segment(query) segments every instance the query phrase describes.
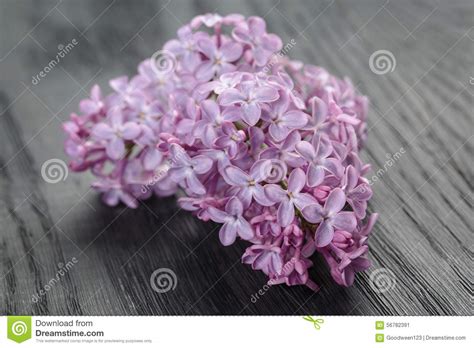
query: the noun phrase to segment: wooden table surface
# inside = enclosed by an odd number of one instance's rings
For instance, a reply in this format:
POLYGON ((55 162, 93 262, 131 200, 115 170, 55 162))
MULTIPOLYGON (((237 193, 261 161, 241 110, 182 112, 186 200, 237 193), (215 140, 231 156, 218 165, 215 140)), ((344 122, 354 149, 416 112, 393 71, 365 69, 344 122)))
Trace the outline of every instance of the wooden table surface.
POLYGON ((28 0, 0 0, 0 314, 57 315, 270 314, 431 315, 472 315, 473 226, 472 195, 473 180, 474 8, 472 1, 230 1, 202 1, 28 0), (379 172, 369 210, 381 214, 370 241, 370 256, 375 266, 357 277, 353 288, 340 288, 331 279, 323 260, 316 257, 312 276, 322 287, 317 294, 304 287, 273 286, 253 301, 252 296, 265 286, 265 276, 239 263, 246 243, 223 247, 218 240, 217 225, 202 222, 180 210, 173 199, 152 199, 134 210, 123 207, 104 207, 97 194, 89 189, 91 175, 69 172, 64 181, 49 183, 42 179, 41 168, 49 159, 65 159, 61 126, 95 82, 106 88, 110 77, 135 73, 136 65, 159 49, 165 41, 175 36, 176 30, 195 15, 213 11, 225 14, 234 12, 265 17, 269 32, 279 33, 284 42, 295 40, 290 56, 328 68, 333 74, 350 77, 360 92, 370 96, 369 140, 362 156, 379 172), (177 275, 176 289, 157 294, 150 285, 150 276, 158 268, 169 268, 177 275), (32 79, 74 38, 78 44, 38 82, 32 79), (387 72, 371 69, 370 58, 378 50, 387 50, 393 57, 387 72), (382 272, 388 277, 384 292, 370 280, 382 272), (53 281, 68 262, 73 266, 53 281))

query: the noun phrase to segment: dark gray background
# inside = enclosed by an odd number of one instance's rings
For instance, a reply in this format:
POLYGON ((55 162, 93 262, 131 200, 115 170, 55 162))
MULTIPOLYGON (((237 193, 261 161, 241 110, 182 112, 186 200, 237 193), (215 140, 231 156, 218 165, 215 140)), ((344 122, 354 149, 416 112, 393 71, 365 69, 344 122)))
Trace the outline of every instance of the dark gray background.
POLYGON ((0 0, 0 314, 102 315, 147 314, 325 314, 378 315, 473 314, 468 290, 472 280, 472 184, 474 60, 473 1, 227 1, 119 1, 109 0, 65 1, 0 0), (165 41, 175 36, 176 29, 198 14, 215 11, 224 14, 235 12, 266 17, 269 31, 281 35, 284 42, 296 40, 290 56, 325 67, 338 76, 349 76, 360 91, 370 97, 369 140, 362 156, 377 169, 384 166, 388 155, 404 149, 406 153, 372 186, 375 193, 368 210, 381 214, 370 241, 373 268, 357 277, 353 288, 338 287, 331 279, 323 260, 316 257, 312 276, 322 287, 317 294, 304 287, 273 286, 254 304, 250 297, 265 285, 265 276, 238 262, 246 243, 224 247, 218 242, 217 225, 202 222, 179 209, 173 199, 147 201, 136 210, 104 207, 95 192, 89 190, 91 175, 70 173, 64 182, 50 184, 41 179, 41 164, 52 158, 64 159, 62 124, 95 82, 107 89, 108 78, 135 72, 136 65, 159 49, 165 41), (176 289, 163 294, 155 293, 148 283, 153 270, 164 267, 174 270, 178 280, 176 289), (372 73, 368 59, 376 50, 389 50, 397 60, 393 71, 382 75, 372 73), (31 81, 57 54, 59 44, 65 45, 75 38, 79 44, 36 86, 31 81), (56 275, 58 268, 75 256, 79 262, 36 304, 31 299, 56 275), (390 270, 391 289, 382 293, 371 286, 370 275, 381 267, 390 270))

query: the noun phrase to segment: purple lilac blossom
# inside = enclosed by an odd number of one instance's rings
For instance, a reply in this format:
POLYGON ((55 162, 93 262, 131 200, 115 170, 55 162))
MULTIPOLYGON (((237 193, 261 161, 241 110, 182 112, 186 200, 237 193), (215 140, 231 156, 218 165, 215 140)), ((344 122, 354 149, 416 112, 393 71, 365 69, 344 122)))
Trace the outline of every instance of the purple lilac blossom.
POLYGON ((284 44, 276 34, 268 33, 264 19, 257 17, 245 18, 238 14, 227 15, 207 14, 197 17, 178 30, 177 38, 166 42, 162 52, 171 62, 162 70, 156 61, 146 58, 138 67, 138 74, 130 77, 123 76, 109 81, 113 92, 107 95, 95 84, 89 98, 79 102, 79 114, 73 113, 63 127, 66 134, 65 150, 70 159, 70 168, 75 171, 90 171, 97 178, 92 186, 101 193, 105 204, 113 206, 122 203, 132 208, 154 195, 161 197, 173 195, 179 191, 186 195, 178 200, 181 207, 204 221, 211 220, 220 224, 219 238, 223 245, 231 245, 238 237, 250 244, 242 257, 242 262, 266 274, 270 284, 305 285, 316 291, 320 289, 309 273, 310 267, 322 267, 311 259, 314 253, 321 254, 329 267, 334 281, 343 286, 351 286, 357 273, 370 267, 367 242, 378 214, 367 214, 367 204, 373 193, 366 177, 371 165, 362 162, 359 153, 367 138, 368 99, 358 94, 349 79, 339 79, 322 68, 292 60, 278 53, 284 44))

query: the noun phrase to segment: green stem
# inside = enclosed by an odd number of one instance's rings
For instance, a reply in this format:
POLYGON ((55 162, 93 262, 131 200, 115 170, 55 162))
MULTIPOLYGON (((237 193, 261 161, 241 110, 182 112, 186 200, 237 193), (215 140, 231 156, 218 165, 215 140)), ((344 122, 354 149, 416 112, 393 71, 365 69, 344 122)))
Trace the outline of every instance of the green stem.
POLYGON ((247 129, 246 126, 239 122, 234 122, 235 127, 239 130, 247 131, 245 130, 247 129))

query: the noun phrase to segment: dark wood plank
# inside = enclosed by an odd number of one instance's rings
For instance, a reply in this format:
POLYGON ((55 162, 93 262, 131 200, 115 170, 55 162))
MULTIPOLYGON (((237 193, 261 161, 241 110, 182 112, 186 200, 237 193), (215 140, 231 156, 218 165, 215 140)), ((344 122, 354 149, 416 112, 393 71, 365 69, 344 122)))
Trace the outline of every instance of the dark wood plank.
POLYGON ((433 1, 238 1, 117 1, 111 0, 59 1, 0 1, 0 256, 0 314, 93 315, 206 314, 281 314, 308 313, 366 315, 471 315, 473 226, 472 213, 473 93, 474 7, 470 1, 439 2, 433 1), (326 67, 334 74, 351 77, 358 90, 370 97, 369 140, 363 152, 364 159, 373 164, 374 171, 384 166, 388 156, 404 149, 402 157, 375 183, 370 209, 381 214, 370 243, 374 268, 358 276, 354 286, 347 289, 334 285, 322 259, 316 257, 312 276, 323 286, 317 294, 303 287, 273 286, 254 302, 252 296, 265 287, 265 277, 239 263, 246 245, 242 242, 227 248, 219 244, 216 225, 202 222, 180 210, 173 199, 151 199, 135 210, 105 207, 89 186, 91 175, 70 173, 64 182, 48 185, 40 176, 41 164, 52 158, 66 159, 62 149, 63 136, 60 127, 95 82, 105 87, 109 78, 123 74, 134 74, 138 62, 149 56, 176 34, 177 28, 199 13, 214 12, 265 16, 269 30, 297 43, 290 53, 292 57, 326 67), (149 281, 154 270, 165 267, 174 270, 178 280, 176 289, 160 295, 152 290, 149 281), (375 50, 390 50, 397 60, 394 72, 376 76, 369 68, 369 57, 375 50), (79 44, 37 85, 31 81, 58 51, 58 45, 66 44, 75 38, 79 44), (393 271, 395 287, 381 294, 370 287, 370 275, 380 267, 393 271), (38 302, 32 298, 55 278, 58 270, 73 259, 78 261, 38 302))

